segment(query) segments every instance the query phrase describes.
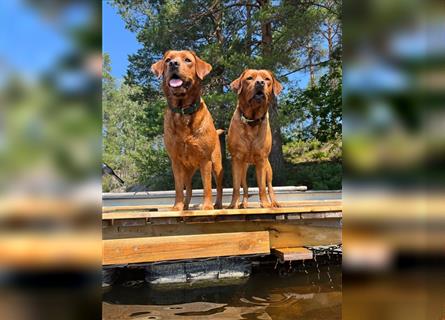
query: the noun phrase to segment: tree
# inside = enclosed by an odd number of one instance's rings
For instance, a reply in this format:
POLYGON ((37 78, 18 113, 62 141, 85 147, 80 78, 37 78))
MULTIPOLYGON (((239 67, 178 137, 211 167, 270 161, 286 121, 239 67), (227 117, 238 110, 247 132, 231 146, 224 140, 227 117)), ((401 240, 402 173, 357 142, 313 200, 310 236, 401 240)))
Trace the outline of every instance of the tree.
MULTIPOLYGON (((171 186, 168 179, 170 168, 167 156, 158 135, 162 121, 162 105, 155 106, 144 104, 131 98, 141 95, 141 90, 137 87, 126 84, 117 85, 111 74, 110 60, 108 55, 104 53, 103 82, 103 161, 119 171, 121 176, 128 186, 141 184, 143 188, 159 188, 171 186)), ((108 190, 118 186, 109 180, 105 180, 104 190, 108 190)))
MULTIPOLYGON (((340 36, 328 38, 333 42, 329 46, 321 34, 327 30, 323 25, 329 16, 331 24, 338 20, 340 3, 335 0, 308 1, 232 0, 228 1, 214 0, 187 0, 181 1, 157 0, 153 1, 133 0, 115 0, 110 2, 115 6, 125 22, 128 29, 135 33, 142 47, 129 57, 129 66, 125 81, 127 86, 139 88, 129 95, 136 102, 144 106, 145 115, 158 131, 153 130, 150 139, 162 135, 162 128, 156 117, 152 123, 150 113, 164 103, 159 82, 150 71, 150 65, 161 58, 163 53, 170 49, 191 49, 214 67, 210 76, 205 80, 203 94, 218 128, 228 128, 236 103, 236 95, 230 92, 229 84, 246 68, 258 68, 271 70, 285 86, 296 72, 305 72, 309 68, 313 70, 314 80, 319 72, 323 73, 333 55, 326 56, 324 47, 329 47, 329 53, 341 44, 340 36), (313 44, 313 51, 309 56, 307 47, 313 44)), ((270 158, 274 171, 275 184, 286 183, 284 161, 282 149, 283 140, 282 133, 289 129, 298 119, 291 119, 280 109, 288 107, 285 101, 292 101, 281 97, 270 107, 270 117, 273 136, 273 146, 270 158)), ((224 166, 229 168, 229 162, 225 159, 224 141, 222 141, 224 166)), ((230 170, 225 170, 225 181, 230 186, 230 170)), ((295 95, 295 90, 289 87, 286 91, 295 95)))

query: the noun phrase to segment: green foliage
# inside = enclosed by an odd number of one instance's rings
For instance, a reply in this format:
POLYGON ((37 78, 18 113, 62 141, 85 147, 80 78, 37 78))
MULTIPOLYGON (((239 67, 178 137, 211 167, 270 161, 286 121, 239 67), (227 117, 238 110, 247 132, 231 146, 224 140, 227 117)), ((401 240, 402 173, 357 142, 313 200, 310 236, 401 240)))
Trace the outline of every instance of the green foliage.
POLYGON ((338 63, 337 65, 331 65, 331 71, 323 75, 316 84, 305 89, 290 90, 282 104, 282 123, 286 123, 291 129, 286 132, 287 139, 301 139, 305 140, 315 138, 324 142, 337 137, 341 135, 342 125, 341 113, 342 111, 342 101, 341 97, 342 87, 341 67, 338 63))
MULTIPOLYGON (((140 49, 129 57, 129 66, 123 83, 118 85, 110 75, 109 57, 104 57, 103 103, 104 107, 104 162, 119 169, 128 186, 141 185, 149 189, 173 189, 173 180, 168 158, 163 147, 162 136, 162 117, 166 103, 160 88, 160 81, 152 74, 150 67, 169 49, 191 49, 213 66, 212 73, 204 80, 203 95, 217 128, 228 129, 236 103, 236 95, 230 91, 230 83, 239 76, 245 68, 271 69, 284 85, 285 89, 278 102, 279 119, 273 123, 280 126, 284 144, 283 149, 286 166, 280 168, 286 171, 282 175, 289 178, 285 184, 295 184, 298 180, 293 168, 306 161, 319 163, 341 159, 341 149, 333 157, 333 151, 325 149, 326 142, 338 139, 341 134, 341 35, 331 39, 334 51, 326 53, 326 43, 320 40, 326 31, 326 22, 339 26, 340 1, 321 0, 319 5, 303 1, 273 1, 157 0, 153 1, 131 0, 114 0, 110 1, 117 9, 129 30, 135 33, 141 45, 140 49), (307 66, 319 63, 327 54, 329 62, 316 70, 318 78, 315 84, 304 90, 295 88, 288 74, 307 70, 307 66), (307 48, 312 48, 310 56, 307 48)), ((340 173, 329 166, 318 176, 305 169, 304 182, 312 186, 319 186, 313 179, 340 173)), ((225 186, 230 186, 230 161, 223 157, 225 172, 225 186)), ((118 186, 104 180, 104 189, 113 190, 118 186)), ((198 177, 194 182, 194 186, 200 186, 198 177)), ((333 182, 324 186, 338 186, 333 182)))
POLYGON ((299 140, 289 142, 283 145, 283 152, 286 159, 289 163, 295 164, 318 161, 332 161, 330 162, 340 161, 342 157, 342 143, 340 137, 335 140, 331 140, 323 143, 315 139, 307 141, 299 140))
POLYGON ((292 165, 287 164, 288 185, 304 185, 313 190, 338 190, 342 188, 342 166, 341 162, 321 161, 323 162, 315 162, 303 163, 292 165))
MULTIPOLYGON (((103 161, 117 170, 128 186, 141 184, 152 188, 166 186, 172 187, 167 173, 170 169, 168 158, 164 149, 161 135, 164 104, 160 100, 152 104, 135 101, 131 97, 140 94, 140 88, 124 84, 116 86, 114 80, 109 73, 110 69, 108 63, 109 59, 105 58, 104 63, 103 98, 103 161)), ((106 179, 103 186, 104 190, 111 190, 117 186, 113 180, 106 179)))
POLYGON ((235 100, 233 96, 226 97, 226 93, 230 91, 229 84, 246 68, 270 69, 279 75, 280 70, 298 68, 305 49, 304 45, 317 34, 323 18, 323 11, 313 6, 284 1, 271 5, 262 5, 252 1, 250 6, 246 6, 244 2, 236 1, 193 0, 181 1, 130 1, 114 0, 113 3, 125 21, 127 28, 136 33, 138 40, 143 46, 139 51, 129 57, 130 64, 126 78, 126 83, 139 86, 144 94, 137 97, 138 101, 146 101, 150 99, 159 99, 159 82, 150 71, 150 66, 161 57, 164 52, 170 49, 191 49, 214 67, 210 76, 205 82, 204 94, 210 110, 221 127, 227 128, 230 120, 229 112, 235 107, 235 100), (271 23, 273 27, 272 42, 266 49, 262 36, 262 24, 271 23), (250 19, 245 18, 250 14, 250 19))
POLYGON ((318 190, 341 189, 342 165, 341 161, 342 157, 342 142, 340 137, 323 143, 315 139, 307 141, 299 140, 286 143, 283 147, 283 150, 286 161, 286 170, 288 177, 289 185, 306 185, 308 188, 318 190))

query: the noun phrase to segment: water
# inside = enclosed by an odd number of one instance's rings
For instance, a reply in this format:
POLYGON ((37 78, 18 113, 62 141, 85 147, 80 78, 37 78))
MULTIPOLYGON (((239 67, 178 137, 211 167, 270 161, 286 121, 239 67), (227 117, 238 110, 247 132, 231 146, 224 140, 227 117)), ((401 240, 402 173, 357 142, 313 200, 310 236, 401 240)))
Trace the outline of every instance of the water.
POLYGON ((252 275, 248 279, 217 283, 199 283, 170 286, 151 286, 142 280, 130 281, 104 289, 103 298, 103 319, 150 319, 154 320, 169 319, 194 320, 205 319, 292 320, 341 319, 342 288, 341 265, 319 265, 309 267, 305 266, 297 271, 292 271, 288 265, 281 265, 276 269, 272 267, 255 269, 252 275))

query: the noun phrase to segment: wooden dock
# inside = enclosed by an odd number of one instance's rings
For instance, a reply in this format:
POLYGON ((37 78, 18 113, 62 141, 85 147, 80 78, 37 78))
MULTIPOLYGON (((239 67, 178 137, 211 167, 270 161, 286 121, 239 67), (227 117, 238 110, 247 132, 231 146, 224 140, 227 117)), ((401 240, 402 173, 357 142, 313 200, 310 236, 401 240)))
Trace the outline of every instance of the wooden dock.
MULTIPOLYGON (((102 213, 103 241, 103 265, 126 265, 201 258, 274 254, 281 260, 311 259, 312 255, 303 247, 334 245, 341 244, 341 226, 342 212, 341 191, 304 191, 302 187, 278 187, 276 191, 281 207, 271 209, 259 208, 255 188, 250 188, 249 209, 198 210, 201 199, 199 191, 195 192, 192 201, 191 210, 181 211, 170 211, 174 198, 173 192, 157 192, 114 194, 104 194, 102 213)), ((231 198, 230 190, 225 190, 224 202, 231 198)))

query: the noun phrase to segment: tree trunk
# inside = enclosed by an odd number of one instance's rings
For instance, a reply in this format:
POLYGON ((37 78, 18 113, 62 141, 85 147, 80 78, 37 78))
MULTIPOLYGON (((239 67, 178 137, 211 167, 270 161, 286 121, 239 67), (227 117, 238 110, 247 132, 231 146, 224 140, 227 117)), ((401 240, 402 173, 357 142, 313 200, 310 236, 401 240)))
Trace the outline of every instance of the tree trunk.
MULTIPOLYGON (((327 32, 328 50, 328 60, 331 61, 333 53, 333 38, 332 29, 332 25, 328 20, 327 27, 327 32)), ((332 74, 332 62, 330 62, 329 65, 329 74, 332 74)))
MULTIPOLYGON (((216 12, 213 16, 214 25, 215 25, 214 33, 221 55, 217 60, 212 73, 215 80, 215 85, 216 89, 219 94, 224 94, 224 80, 223 78, 225 70, 221 61, 223 55, 224 45, 224 37, 222 28, 223 16, 223 2, 220 0, 214 0, 212 7, 221 9, 216 12)), ((230 181, 230 170, 226 169, 230 166, 230 162, 227 158, 226 153, 226 147, 225 134, 227 134, 227 128, 224 128, 224 121, 221 119, 216 119, 215 123, 217 129, 225 129, 226 131, 225 133, 219 136, 221 150, 222 162, 223 168, 225 168, 224 172, 223 185, 228 187, 230 185, 226 182, 230 181)), ((225 112, 225 108, 224 104, 219 106, 221 114, 225 112)))
POLYGON ((275 185, 282 185, 286 184, 286 177, 285 172, 284 159, 282 147, 283 141, 282 142, 281 127, 279 122, 278 113, 278 105, 277 100, 278 99, 274 98, 269 109, 269 118, 271 127, 272 135, 272 147, 271 152, 269 156, 269 160, 273 169, 273 177, 275 185))
POLYGON ((312 88, 315 86, 315 69, 313 63, 313 48, 311 42, 308 47, 308 60, 309 64, 310 80, 309 86, 312 88))
MULTIPOLYGON (((272 133, 272 149, 269 158, 274 174, 273 177, 275 185, 281 185, 285 184, 284 165, 284 158, 282 148, 282 141, 281 130, 278 115, 278 105, 277 100, 275 97, 269 108, 269 117, 272 133)), ((271 64, 271 58, 273 41, 272 34, 272 25, 271 21, 262 21, 261 25, 262 37, 262 52, 263 58, 266 63, 271 64)), ((261 8, 267 8, 270 4, 270 0, 257 0, 261 8)), ((270 68, 273 69, 274 65, 270 65, 270 68)))
POLYGON ((245 0, 246 8, 246 34, 245 38, 246 38, 245 42, 245 46, 246 56, 250 57, 252 52, 251 48, 252 44, 252 40, 253 30, 251 14, 252 7, 250 5, 251 0, 245 0))

